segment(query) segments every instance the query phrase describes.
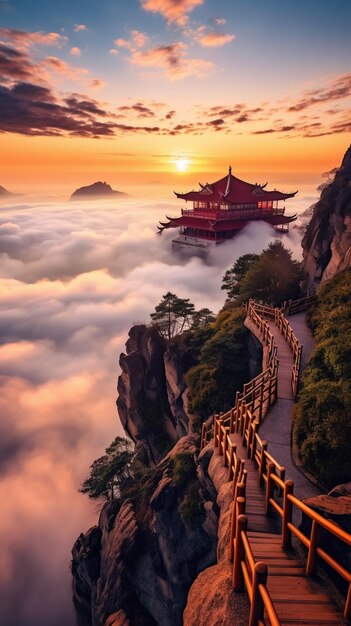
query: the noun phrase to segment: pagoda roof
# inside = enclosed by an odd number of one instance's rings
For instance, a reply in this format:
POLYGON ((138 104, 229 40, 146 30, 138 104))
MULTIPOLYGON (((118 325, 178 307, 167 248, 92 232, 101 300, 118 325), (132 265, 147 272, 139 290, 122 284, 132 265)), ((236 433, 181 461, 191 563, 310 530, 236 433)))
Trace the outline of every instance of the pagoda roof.
POLYGON ((266 185, 252 184, 244 181, 232 175, 231 170, 230 166, 228 175, 210 184, 200 185, 200 191, 193 191, 183 194, 175 192, 176 197, 186 200, 193 201, 209 202, 216 204, 224 203, 235 204, 249 204, 261 201, 277 201, 286 199, 294 196, 298 192, 289 193, 285 193, 275 190, 271 191, 265 190, 266 185))

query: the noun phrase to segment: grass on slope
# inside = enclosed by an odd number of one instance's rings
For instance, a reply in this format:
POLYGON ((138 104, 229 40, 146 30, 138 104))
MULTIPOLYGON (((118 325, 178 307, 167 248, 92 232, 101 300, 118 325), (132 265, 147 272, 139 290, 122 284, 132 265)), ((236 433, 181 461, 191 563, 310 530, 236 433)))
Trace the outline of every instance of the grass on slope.
POLYGON ((328 487, 351 480, 351 455, 350 451, 351 437, 351 269, 339 274, 321 288, 318 297, 318 303, 310 315, 310 324, 316 340, 316 348, 303 377, 303 385, 299 398, 295 415, 295 425, 301 460, 307 469, 313 473, 321 483, 328 487))

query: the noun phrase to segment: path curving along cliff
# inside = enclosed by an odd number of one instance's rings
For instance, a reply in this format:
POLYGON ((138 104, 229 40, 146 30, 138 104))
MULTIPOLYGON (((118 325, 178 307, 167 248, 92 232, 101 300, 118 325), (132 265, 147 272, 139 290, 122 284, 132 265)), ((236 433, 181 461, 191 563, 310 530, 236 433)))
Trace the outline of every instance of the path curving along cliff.
MULTIPOLYGON (((254 626, 268 622, 275 626, 287 624, 343 624, 342 613, 333 596, 320 579, 316 582, 309 577, 317 572, 318 560, 323 561, 347 582, 348 592, 344 609, 344 618, 351 619, 351 573, 343 564, 343 559, 333 553, 332 543, 336 540, 343 543, 345 547, 351 546, 351 535, 338 525, 324 518, 294 495, 294 483, 290 478, 286 479, 286 468, 274 457, 267 441, 261 437, 261 421, 274 403, 279 403, 279 391, 272 394, 272 383, 276 377, 275 368, 270 367, 267 378, 260 376, 237 397, 236 405, 228 413, 215 416, 212 432, 213 441, 208 445, 215 448, 217 457, 227 469, 224 481, 232 480, 233 503, 226 530, 230 532, 227 560, 232 561, 232 586, 236 592, 246 588, 250 602, 248 625, 254 626), (294 550, 296 540, 308 549, 307 564, 301 560, 301 553, 294 550), (298 527, 296 512, 303 513, 305 520, 304 527, 298 527), (277 531, 273 524, 273 512, 282 525, 277 531)), ((256 327, 262 343, 266 345, 273 356, 279 352, 274 345, 274 325, 284 337, 293 354, 292 374, 289 378, 292 394, 286 384, 288 370, 285 361, 282 371, 282 383, 281 400, 291 402, 296 393, 296 374, 301 364, 301 347, 282 311, 258 305, 251 302, 248 308, 249 317, 256 327)), ((206 450, 207 433, 203 433, 202 440, 206 450)), ((195 581, 189 596, 194 593, 199 581, 195 581)), ((196 625, 194 620, 186 626, 196 625)), ((278 372, 278 389, 280 385, 278 372)), ((275 381, 273 388, 277 390, 275 381)))

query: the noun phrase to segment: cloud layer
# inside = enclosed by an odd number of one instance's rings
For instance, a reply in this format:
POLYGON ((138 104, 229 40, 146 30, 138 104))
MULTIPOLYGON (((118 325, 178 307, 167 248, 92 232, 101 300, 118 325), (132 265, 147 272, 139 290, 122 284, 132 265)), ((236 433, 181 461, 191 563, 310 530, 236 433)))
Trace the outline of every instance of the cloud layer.
MULTIPOLYGON (((0 328, 2 343, 0 347, 1 420, 0 433, 0 494, 2 505, 0 532, 5 541, 0 557, 2 619, 7 626, 74 626, 68 566, 71 546, 77 535, 91 525, 96 517, 94 507, 77 490, 91 463, 121 430, 115 414, 115 392, 119 353, 123 351, 129 327, 137 321, 148 322, 150 313, 169 288, 182 297, 188 297, 199 307, 219 308, 224 300, 219 284, 225 269, 241 254, 263 248, 272 240, 272 231, 267 225, 251 226, 235 240, 217 249, 206 262, 196 257, 184 258, 173 255, 170 243, 172 232, 163 237, 155 236, 155 225, 166 213, 179 212, 175 205, 122 201, 97 205, 93 203, 3 206, 0 215, 0 250, 2 265, 0 308, 0 328)), ((299 240, 292 230, 289 241, 296 248, 299 240)))

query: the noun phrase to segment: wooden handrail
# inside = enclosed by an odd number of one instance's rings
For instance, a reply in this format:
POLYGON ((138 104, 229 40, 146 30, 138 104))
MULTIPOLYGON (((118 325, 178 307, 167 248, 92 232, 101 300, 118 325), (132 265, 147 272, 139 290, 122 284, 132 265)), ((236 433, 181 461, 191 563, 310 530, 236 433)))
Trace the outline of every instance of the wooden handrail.
MULTIPOLYGON (((263 415, 267 413, 277 396, 277 366, 276 347, 268 325, 256 311, 274 317, 275 322, 293 352, 294 360, 292 383, 296 393, 302 349, 282 311, 254 303, 250 301, 247 308, 248 314, 260 331, 263 343, 269 347, 270 363, 266 370, 244 385, 243 392, 236 394, 235 406, 225 413, 214 416, 212 429, 215 447, 223 458, 223 464, 229 468, 229 480, 233 479, 233 501, 229 551, 230 558, 233 562, 233 589, 241 589, 245 583, 251 604, 249 626, 265 626, 263 612, 265 608, 271 626, 281 626, 266 584, 268 570, 265 563, 255 563, 249 538, 246 532, 247 522, 245 512, 247 472, 244 468, 245 461, 237 456, 236 447, 230 436, 233 432, 239 434, 250 458, 256 462, 260 484, 264 484, 266 495, 266 510, 272 508, 282 519, 282 548, 290 548, 292 533, 308 550, 306 574, 310 575, 315 571, 318 558, 323 560, 349 584, 349 588, 344 611, 345 619, 351 619, 351 573, 339 563, 319 545, 321 529, 351 547, 351 535, 332 522, 326 519, 305 504, 293 494, 294 483, 290 480, 285 480, 285 469, 267 450, 268 443, 259 436, 257 429, 263 415), (293 510, 294 506, 312 521, 312 529, 309 538, 293 523, 293 510), (276 487, 283 498, 282 507, 274 498, 276 487)), ((202 444, 208 441, 208 425, 204 426, 201 438, 202 444)))

